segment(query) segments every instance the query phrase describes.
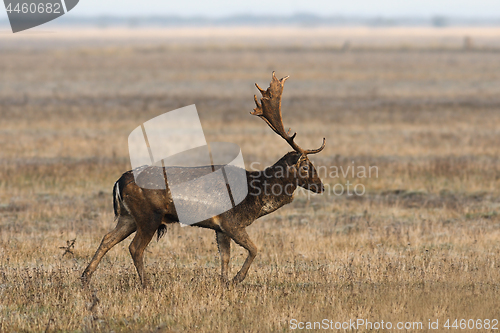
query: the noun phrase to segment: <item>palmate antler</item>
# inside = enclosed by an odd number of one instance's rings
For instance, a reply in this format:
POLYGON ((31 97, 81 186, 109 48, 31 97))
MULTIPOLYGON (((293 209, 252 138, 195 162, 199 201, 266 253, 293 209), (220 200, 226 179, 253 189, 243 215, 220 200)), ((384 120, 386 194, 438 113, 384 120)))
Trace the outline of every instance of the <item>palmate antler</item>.
POLYGON ((304 156, 310 154, 314 154, 318 153, 324 149, 326 142, 325 138, 323 138, 323 143, 320 148, 311 150, 305 150, 298 146, 294 141, 296 133, 290 136, 289 137, 290 129, 286 133, 284 129, 281 110, 281 96, 283 91, 284 83, 289 77, 287 76, 279 80, 275 77, 275 73, 273 70, 272 79, 269 87, 267 90, 263 90, 257 83, 255 84, 263 96, 260 104, 255 94, 254 99, 257 106, 251 114, 258 116, 264 120, 274 132, 281 136, 294 150, 300 153, 304 156))

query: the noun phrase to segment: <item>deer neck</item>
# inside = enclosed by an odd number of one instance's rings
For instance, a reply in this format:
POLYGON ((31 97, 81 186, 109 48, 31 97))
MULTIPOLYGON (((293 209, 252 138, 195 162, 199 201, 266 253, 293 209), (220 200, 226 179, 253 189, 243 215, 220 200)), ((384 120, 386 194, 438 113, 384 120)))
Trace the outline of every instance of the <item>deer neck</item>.
POLYGON ((292 175, 287 174, 285 166, 275 164, 275 165, 269 167, 262 171, 257 172, 258 176, 255 179, 253 186, 251 186, 254 190, 254 195, 258 196, 261 207, 259 217, 271 213, 285 205, 291 203, 293 200, 293 194, 297 187, 296 179, 292 175))

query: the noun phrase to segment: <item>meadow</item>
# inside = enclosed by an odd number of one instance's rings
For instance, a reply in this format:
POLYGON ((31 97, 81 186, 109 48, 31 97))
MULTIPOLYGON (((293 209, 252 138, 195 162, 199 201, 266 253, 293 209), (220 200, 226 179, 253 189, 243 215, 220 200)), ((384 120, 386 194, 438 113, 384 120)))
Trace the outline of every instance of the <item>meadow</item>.
MULTIPOLYGON (((500 320, 500 40, 497 29, 444 28, 440 29, 304 29, 267 28, 222 30, 185 29, 145 30, 92 30, 0 36, 0 332, 288 332, 294 322, 347 322, 358 319, 376 322, 424 323, 419 331, 428 331, 429 319, 443 329, 447 320, 500 320), (260 250, 244 283, 229 287, 219 281, 219 259, 213 231, 172 225, 160 241, 153 240, 145 252, 145 264, 152 286, 141 289, 128 249, 131 237, 113 248, 104 258, 93 277, 90 288, 83 290, 79 278, 105 233, 113 228, 112 184, 130 167, 127 143, 128 134, 141 123, 157 115, 187 105, 196 104, 208 142, 227 141, 239 144, 247 167, 270 165, 290 150, 288 145, 257 118, 249 114, 253 107, 254 83, 267 88, 273 69, 279 77, 290 75, 283 96, 283 116, 285 125, 298 133, 296 140, 302 147, 317 148, 325 136, 327 148, 310 159, 323 170, 377 167, 371 177, 323 172, 322 181, 332 190, 336 184, 363 184, 364 195, 299 193, 293 203, 257 221, 246 230, 260 250), (464 36, 473 36, 473 48, 463 48, 464 36)), ((243 263, 247 253, 233 242, 229 274, 234 275, 243 263)), ((492 325, 483 331, 496 331, 492 325)))

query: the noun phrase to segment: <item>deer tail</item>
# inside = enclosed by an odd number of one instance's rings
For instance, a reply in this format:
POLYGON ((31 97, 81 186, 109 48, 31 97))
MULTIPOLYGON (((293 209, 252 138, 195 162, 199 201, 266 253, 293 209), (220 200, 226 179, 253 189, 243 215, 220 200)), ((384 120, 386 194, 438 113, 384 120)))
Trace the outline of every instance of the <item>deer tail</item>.
POLYGON ((116 181, 113 187, 113 206, 115 217, 116 219, 119 215, 120 213, 120 208, 122 201, 119 185, 119 181, 120 180, 116 181))

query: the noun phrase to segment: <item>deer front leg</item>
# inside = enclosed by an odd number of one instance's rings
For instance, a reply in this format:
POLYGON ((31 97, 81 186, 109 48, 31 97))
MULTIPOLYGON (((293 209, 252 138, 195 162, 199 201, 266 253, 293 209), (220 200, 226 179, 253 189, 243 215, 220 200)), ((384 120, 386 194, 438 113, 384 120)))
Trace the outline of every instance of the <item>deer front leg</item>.
POLYGON ((240 283, 245 279, 248 272, 250 266, 256 256, 258 251, 256 246, 250 239, 245 229, 240 229, 229 235, 236 243, 244 248, 248 251, 248 255, 242 267, 233 279, 233 283, 240 283))
POLYGON ((221 278, 223 282, 228 282, 228 267, 230 259, 230 246, 231 238, 224 233, 220 231, 216 231, 216 238, 219 251, 221 259, 221 278))

